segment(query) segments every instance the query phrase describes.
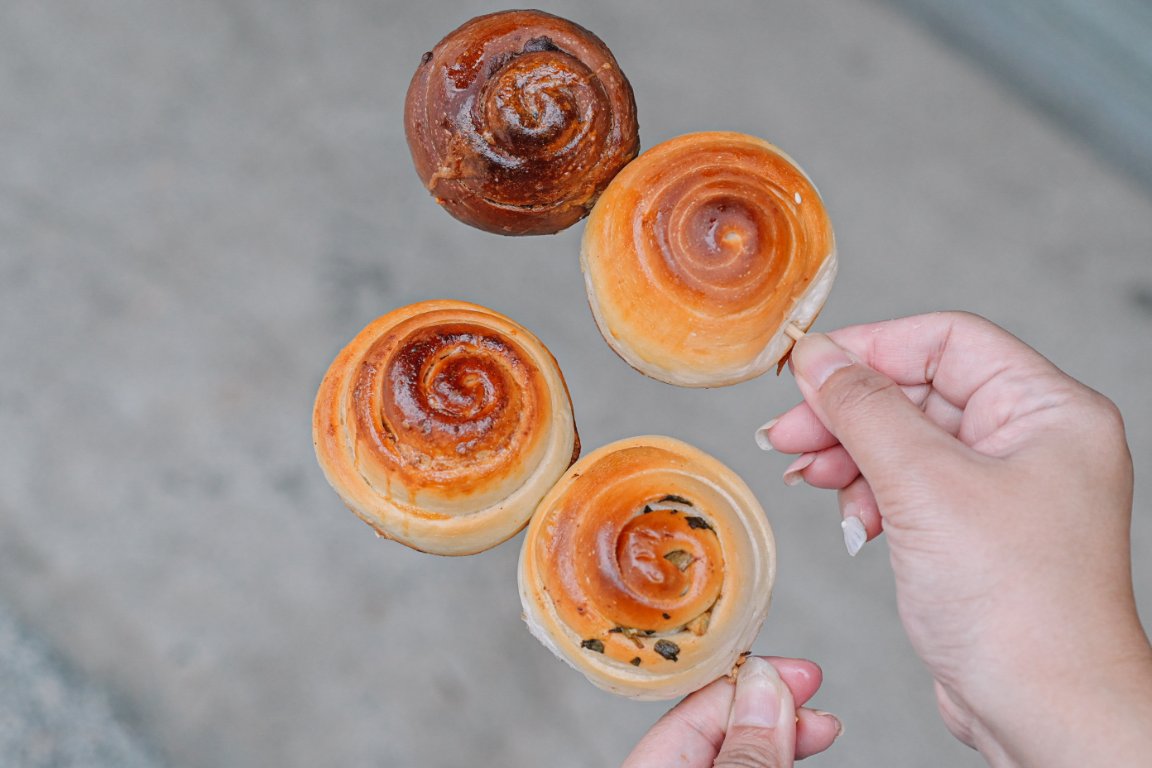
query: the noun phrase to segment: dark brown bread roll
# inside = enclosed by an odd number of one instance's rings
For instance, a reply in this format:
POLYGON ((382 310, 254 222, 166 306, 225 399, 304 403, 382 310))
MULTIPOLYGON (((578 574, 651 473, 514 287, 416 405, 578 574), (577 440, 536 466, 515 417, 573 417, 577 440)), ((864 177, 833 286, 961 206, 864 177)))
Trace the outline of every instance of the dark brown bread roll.
POLYGON ((503 12, 477 17, 455 30, 424 55, 409 87, 405 108, 405 130, 417 173, 435 199, 458 220, 487 231, 508 235, 551 234, 568 227, 586 215, 605 186, 639 151, 638 129, 632 89, 608 48, 591 32, 567 20, 540 11, 524 10, 503 12))

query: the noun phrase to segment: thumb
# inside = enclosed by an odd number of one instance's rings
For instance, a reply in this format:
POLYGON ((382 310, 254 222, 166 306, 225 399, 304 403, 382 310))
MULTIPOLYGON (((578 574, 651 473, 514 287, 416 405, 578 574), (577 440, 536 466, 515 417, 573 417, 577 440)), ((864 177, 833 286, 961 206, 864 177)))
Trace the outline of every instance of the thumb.
POLYGON ((796 716, 793 696, 770 663, 758 657, 749 657, 739 671, 734 698, 725 739, 714 764, 714 768, 791 768, 795 754, 796 716))
POLYGON ((927 470, 939 466, 940 455, 953 455, 961 449, 960 443, 926 417, 893 380, 866 365, 823 334, 813 333, 801 338, 795 346, 791 358, 796 379, 803 397, 824 425, 843 445, 879 499, 894 490, 921 466, 927 470))

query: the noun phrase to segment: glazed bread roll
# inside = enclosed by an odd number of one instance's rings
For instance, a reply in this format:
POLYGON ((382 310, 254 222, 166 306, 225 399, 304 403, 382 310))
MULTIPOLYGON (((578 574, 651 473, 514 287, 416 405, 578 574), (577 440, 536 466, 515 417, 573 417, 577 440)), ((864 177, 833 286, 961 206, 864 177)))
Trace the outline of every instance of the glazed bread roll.
POLYGON ((572 466, 542 501, 524 539, 519 566, 519 586, 525 619, 533 636, 602 689, 638 699, 665 699, 685 695, 730 672, 740 655, 750 647, 767 614, 775 571, 774 537, 759 504, 745 483, 732 470, 692 446, 667 437, 638 437, 601 447, 572 466))
POLYGON ((405 129, 417 173, 435 199, 458 220, 490 232, 517 235, 556 233, 583 218, 612 177, 638 153, 639 143, 633 90, 606 45, 591 32, 571 22, 537 10, 501 12, 474 18, 444 38, 423 58, 409 86, 405 108, 405 129))
POLYGON ((491 310, 468 303, 444 300, 423 302, 400 308, 372 322, 339 353, 321 383, 314 408, 313 435, 317 457, 329 482, 349 508, 382 535, 422 551, 445 555, 465 555, 488 549, 514 535, 524 526, 537 504, 579 454, 579 444, 567 388, 556 362, 542 342, 522 326, 491 310))
POLYGON ((777 364, 790 350, 792 341, 784 331, 789 323, 801 332, 810 326, 826 300, 837 269, 835 239, 825 208, 813 183, 786 153, 758 138, 729 131, 683 135, 648 150, 618 174, 598 201, 587 224, 582 243, 582 263, 590 305, 599 329, 612 348, 629 364, 648 376, 679 386, 708 387, 732 384, 758 376, 777 364))

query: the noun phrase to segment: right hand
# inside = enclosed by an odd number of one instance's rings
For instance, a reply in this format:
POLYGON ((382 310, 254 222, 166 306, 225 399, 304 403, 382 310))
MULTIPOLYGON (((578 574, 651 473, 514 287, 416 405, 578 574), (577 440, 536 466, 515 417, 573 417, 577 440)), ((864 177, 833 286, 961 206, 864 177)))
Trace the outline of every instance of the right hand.
POLYGON ((817 487, 838 489, 842 515, 860 520, 868 538, 887 532, 901 618, 913 644, 935 677, 938 704, 950 731, 996 764, 1137 765, 1152 753, 1152 653, 1138 619, 1132 590, 1129 533, 1132 498, 1132 466, 1119 413, 1110 401, 1061 372, 1038 353, 990 322, 968 314, 940 313, 806 336, 793 349, 792 366, 804 400, 759 434, 781 452, 806 454, 787 474, 817 487))

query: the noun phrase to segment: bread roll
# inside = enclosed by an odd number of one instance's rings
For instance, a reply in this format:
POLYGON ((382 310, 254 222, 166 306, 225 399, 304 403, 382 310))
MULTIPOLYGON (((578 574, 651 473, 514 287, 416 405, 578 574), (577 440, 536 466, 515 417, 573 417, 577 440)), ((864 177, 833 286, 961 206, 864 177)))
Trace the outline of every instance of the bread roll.
POLYGON ((748 650, 767 615, 775 571, 774 537, 762 509, 748 487, 734 472, 696 448, 668 437, 637 437, 601 447, 572 466, 542 501, 527 531, 520 556, 519 585, 525 619, 533 636, 599 687, 637 699, 664 699, 682 696, 729 672, 743 651, 748 650))
POLYGON ((710 387, 732 384, 758 376, 776 365, 792 347, 784 328, 791 323, 801 332, 810 326, 826 300, 837 269, 835 239, 824 205, 811 180, 786 154, 762 139, 730 131, 688 134, 649 149, 618 174, 597 203, 586 226, 582 246, 582 261, 590 307, 604 338, 625 361, 648 376, 679 386, 710 387))
POLYGON ((425 54, 411 82, 405 105, 406 134, 418 175, 435 199, 458 220, 490 232, 512 235, 556 233, 584 217, 610 179, 637 154, 639 143, 633 90, 606 45, 589 30, 542 11, 503 11, 478 17, 456 29, 425 54))
POLYGON ((398 309, 370 323, 335 359, 321 383, 314 406, 313 434, 317 457, 328 480, 347 506, 380 534, 422 551, 445 555, 463 555, 485 550, 511 537, 524 526, 541 498, 580 453, 569 395, 558 364, 540 340, 512 320, 477 305, 447 300, 422 302, 398 309))

